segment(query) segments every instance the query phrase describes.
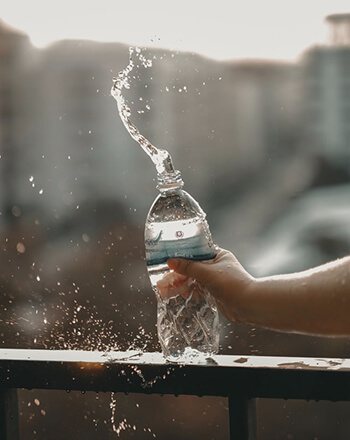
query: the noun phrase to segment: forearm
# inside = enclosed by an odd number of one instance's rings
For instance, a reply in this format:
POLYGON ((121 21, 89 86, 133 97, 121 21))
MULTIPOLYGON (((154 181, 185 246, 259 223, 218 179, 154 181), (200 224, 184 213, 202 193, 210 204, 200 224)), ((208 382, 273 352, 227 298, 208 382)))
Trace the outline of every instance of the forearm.
POLYGON ((350 335, 350 257, 342 259, 304 272, 287 275, 268 277, 255 280, 250 290, 242 297, 240 307, 242 320, 254 324, 278 330, 317 334, 343 335, 350 335))

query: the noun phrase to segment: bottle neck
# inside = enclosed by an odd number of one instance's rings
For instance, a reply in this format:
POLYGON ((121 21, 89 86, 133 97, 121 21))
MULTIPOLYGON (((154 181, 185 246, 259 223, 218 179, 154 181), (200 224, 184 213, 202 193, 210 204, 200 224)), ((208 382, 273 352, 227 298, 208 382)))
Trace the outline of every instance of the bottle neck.
POLYGON ((176 170, 172 171, 174 172, 158 173, 157 176, 157 188, 161 193, 164 192, 171 190, 180 189, 183 187, 184 183, 181 177, 181 175, 180 171, 176 170))

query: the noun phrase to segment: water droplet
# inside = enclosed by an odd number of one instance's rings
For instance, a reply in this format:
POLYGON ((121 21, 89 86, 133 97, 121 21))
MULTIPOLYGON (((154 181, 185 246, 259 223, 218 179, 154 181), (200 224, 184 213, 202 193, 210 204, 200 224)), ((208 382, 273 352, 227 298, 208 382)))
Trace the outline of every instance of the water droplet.
POLYGON ((26 247, 25 249, 25 245, 21 242, 18 242, 16 246, 17 253, 18 252, 22 254, 25 253, 26 247))
POLYGON ((16 217, 20 217, 22 213, 21 209, 19 208, 21 207, 19 207, 15 205, 16 206, 13 206, 11 211, 14 216, 16 217))

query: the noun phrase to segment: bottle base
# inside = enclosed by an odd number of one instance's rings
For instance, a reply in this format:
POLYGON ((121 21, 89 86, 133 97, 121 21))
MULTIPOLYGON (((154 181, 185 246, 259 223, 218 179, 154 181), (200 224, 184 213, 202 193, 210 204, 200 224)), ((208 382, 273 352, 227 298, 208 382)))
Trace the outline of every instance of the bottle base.
POLYGON ((212 364, 214 360, 213 360, 212 356, 215 356, 216 352, 205 352, 194 349, 187 346, 184 351, 180 353, 174 354, 163 354, 167 362, 175 363, 194 364, 208 364, 208 363, 212 364))

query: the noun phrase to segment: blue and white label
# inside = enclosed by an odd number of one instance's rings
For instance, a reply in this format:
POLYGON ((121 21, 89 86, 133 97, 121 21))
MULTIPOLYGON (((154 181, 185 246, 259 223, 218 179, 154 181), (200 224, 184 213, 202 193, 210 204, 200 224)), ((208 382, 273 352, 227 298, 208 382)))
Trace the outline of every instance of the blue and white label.
POLYGON ((216 254, 212 240, 208 241, 207 235, 198 235, 184 239, 181 239, 180 235, 181 231, 177 231, 176 240, 162 240, 162 232, 153 240, 146 240, 145 244, 146 250, 146 257, 147 265, 156 265, 165 263, 170 258, 174 258, 178 257, 196 260, 206 260, 214 258, 216 254))

